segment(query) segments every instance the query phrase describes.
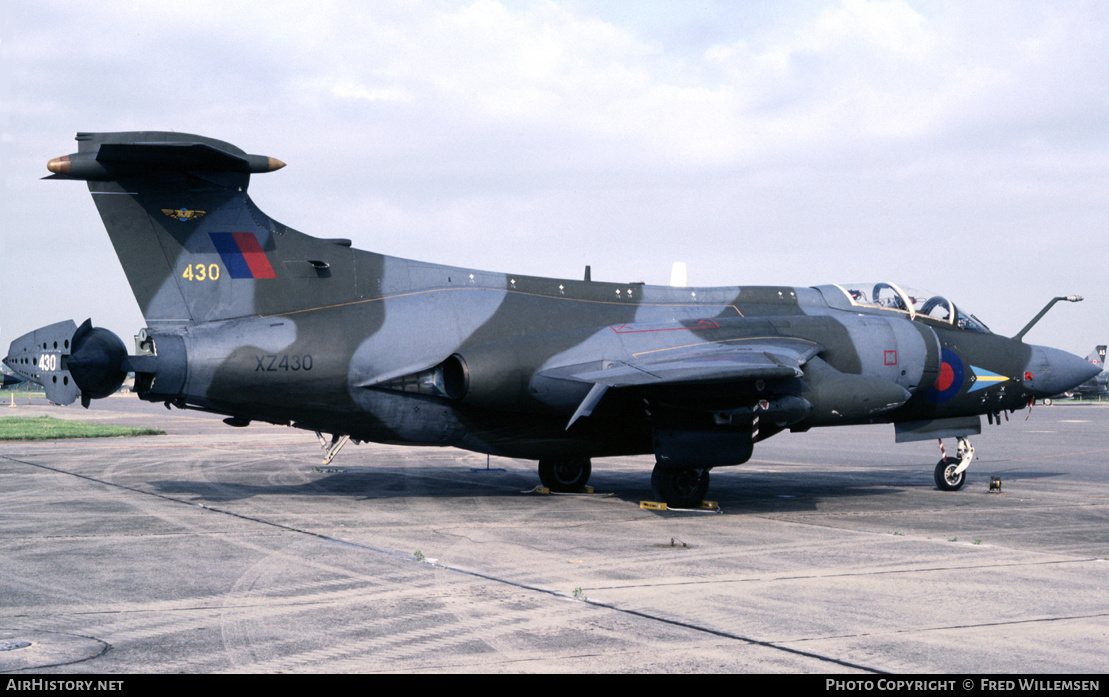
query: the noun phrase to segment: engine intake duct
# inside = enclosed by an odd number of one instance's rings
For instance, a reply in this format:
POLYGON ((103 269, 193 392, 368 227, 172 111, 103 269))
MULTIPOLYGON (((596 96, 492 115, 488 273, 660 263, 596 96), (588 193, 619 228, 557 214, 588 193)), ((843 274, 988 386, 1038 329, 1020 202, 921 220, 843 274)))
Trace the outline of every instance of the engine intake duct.
POLYGON ((911 397, 911 393, 896 383, 864 375, 843 373, 819 358, 813 358, 805 367, 805 383, 807 387, 803 397, 813 405, 812 416, 813 425, 841 423, 860 423, 900 407, 911 397))

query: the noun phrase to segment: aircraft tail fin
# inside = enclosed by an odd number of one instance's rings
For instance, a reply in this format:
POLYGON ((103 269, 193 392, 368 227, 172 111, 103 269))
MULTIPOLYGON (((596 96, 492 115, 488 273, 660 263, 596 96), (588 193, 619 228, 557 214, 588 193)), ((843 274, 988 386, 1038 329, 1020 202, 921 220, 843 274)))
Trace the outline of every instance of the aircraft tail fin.
POLYGON ((1098 345, 1087 357, 1088 361, 1093 364, 1100 365, 1104 370, 1105 364, 1107 345, 1098 345))
POLYGON ((169 326, 252 315, 277 314, 333 304, 355 297, 354 265, 349 240, 324 240, 310 237, 274 221, 259 210, 246 193, 251 173, 272 172, 285 164, 271 157, 248 154, 231 144, 202 136, 168 132, 78 133, 79 152, 49 161, 50 178, 86 181, 145 319, 152 326, 169 326))

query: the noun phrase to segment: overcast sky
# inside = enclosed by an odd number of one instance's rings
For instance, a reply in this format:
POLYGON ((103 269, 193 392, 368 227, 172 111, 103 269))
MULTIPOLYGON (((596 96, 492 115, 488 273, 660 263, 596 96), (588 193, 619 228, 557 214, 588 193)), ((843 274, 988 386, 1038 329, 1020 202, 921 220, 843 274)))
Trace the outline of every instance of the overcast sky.
POLYGON ((668 282, 672 261, 688 263, 690 285, 815 284, 866 280, 898 282, 942 293, 973 312, 1000 334, 1013 335, 1054 295, 1082 294, 1084 304, 1057 306, 1026 338, 1083 355, 1109 339, 1109 237, 1109 13, 1104 2, 932 2, 844 0, 840 2, 627 1, 297 2, 15 2, 0 9, 0 172, 0 344, 55 320, 91 318, 129 340, 144 323, 84 184, 41 180, 47 159, 76 151, 75 131, 168 130, 204 134, 289 163, 283 171, 252 177, 251 196, 270 216, 314 236, 351 238, 358 248, 429 261, 524 274, 578 278, 589 263, 595 280, 668 282))

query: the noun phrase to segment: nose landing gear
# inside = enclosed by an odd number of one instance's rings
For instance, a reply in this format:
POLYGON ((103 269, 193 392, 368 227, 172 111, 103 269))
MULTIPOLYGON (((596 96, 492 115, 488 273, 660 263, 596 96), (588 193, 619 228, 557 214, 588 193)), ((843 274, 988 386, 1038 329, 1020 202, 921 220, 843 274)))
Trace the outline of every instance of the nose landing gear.
MULTIPOLYGON (((949 491, 955 491, 961 489, 965 482, 965 473, 974 455, 974 448, 966 437, 958 437, 957 455, 955 457, 943 456, 936 466, 934 472, 935 483, 940 490, 949 491)), ((941 438, 940 443, 941 456, 945 454, 941 438)))

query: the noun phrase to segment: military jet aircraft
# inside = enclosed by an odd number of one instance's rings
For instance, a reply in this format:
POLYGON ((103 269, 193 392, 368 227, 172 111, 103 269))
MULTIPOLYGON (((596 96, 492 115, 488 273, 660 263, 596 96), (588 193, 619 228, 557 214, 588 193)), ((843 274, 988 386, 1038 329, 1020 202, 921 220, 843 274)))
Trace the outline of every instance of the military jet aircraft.
POLYGON ((15 339, 4 362, 19 374, 45 385, 49 399, 60 404, 106 397, 134 371, 136 392, 144 400, 223 414, 231 427, 262 421, 316 431, 329 461, 347 440, 451 447, 537 461, 540 480, 554 491, 579 491, 589 479, 593 457, 654 454, 653 486, 658 499, 676 507, 698 505, 707 493, 710 469, 747 462, 756 443, 783 431, 852 424, 893 423, 897 442, 958 437, 959 456, 941 459, 934 472, 939 489, 959 490, 974 452, 966 437, 981 431, 981 414, 991 419, 1082 383, 1098 371, 1083 359, 1055 349, 1024 344, 1021 338, 1048 307, 1014 338, 1001 337, 949 299, 889 283, 693 288, 534 277, 430 264, 356 250, 349 240, 310 237, 270 218, 246 194, 251 175, 279 170, 285 163, 209 138, 175 132, 78 133, 78 152, 49 161, 50 179, 86 181, 146 321, 136 337, 134 356, 111 331, 67 320, 15 339))

